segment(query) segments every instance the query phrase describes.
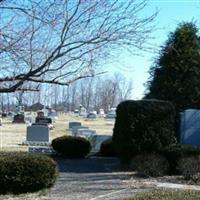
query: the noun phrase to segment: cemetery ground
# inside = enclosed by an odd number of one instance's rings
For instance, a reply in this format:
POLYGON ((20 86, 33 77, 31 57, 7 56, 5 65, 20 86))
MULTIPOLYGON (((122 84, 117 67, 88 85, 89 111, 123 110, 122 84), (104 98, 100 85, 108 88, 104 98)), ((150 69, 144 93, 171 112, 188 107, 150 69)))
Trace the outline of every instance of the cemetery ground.
MULTIPOLYGON (((124 172, 120 167, 119 160, 116 158, 94 157, 83 159, 67 159, 56 157, 54 158, 58 164, 59 170, 59 176, 54 186, 50 189, 43 190, 39 192, 17 195, 0 195, 0 200, 10 199, 15 200, 76 200, 80 199, 85 200, 124 200, 124 198, 131 198, 133 195, 133 200, 136 193, 142 193, 152 191, 156 188, 168 188, 179 189, 180 193, 184 195, 185 191, 191 190, 197 192, 194 192, 196 199, 200 199, 200 187, 196 186, 186 185, 189 183, 184 181, 182 177, 175 176, 156 178, 145 178, 136 176, 135 172, 124 172)), ((55 124, 55 128, 50 131, 50 138, 53 139, 60 136, 71 133, 68 130, 68 122, 73 121, 80 121, 83 125, 88 126, 91 130, 96 130, 97 134, 111 135, 112 133, 113 125, 108 125, 104 119, 91 120, 86 121, 82 118, 64 114, 59 116, 59 117, 55 124)), ((2 151, 27 151, 27 146, 20 145, 26 138, 26 124, 12 124, 11 120, 5 119, 1 128, 1 143, 2 151)), ((161 189, 161 194, 164 192, 161 189)), ((139 198, 135 200, 140 200, 139 198)))
MULTIPOLYGON (((71 121, 80 121, 84 126, 88 126, 91 130, 96 130, 96 133, 99 134, 108 135, 112 135, 112 133, 113 125, 106 125, 106 122, 103 117, 95 120, 87 120, 87 121, 81 117, 77 117, 73 115, 69 115, 61 114, 58 118, 54 124, 54 129, 50 131, 50 138, 51 140, 57 137, 59 137, 65 135, 70 134, 70 131, 68 129, 68 123, 71 121)), ((14 150, 23 151, 27 151, 27 146, 21 146, 22 142, 26 140, 26 132, 27 124, 14 124, 13 125, 12 120, 5 118, 7 119, 3 119, 3 126, 0 126, 0 134, 1 150, 8 151, 16 151, 14 150)))

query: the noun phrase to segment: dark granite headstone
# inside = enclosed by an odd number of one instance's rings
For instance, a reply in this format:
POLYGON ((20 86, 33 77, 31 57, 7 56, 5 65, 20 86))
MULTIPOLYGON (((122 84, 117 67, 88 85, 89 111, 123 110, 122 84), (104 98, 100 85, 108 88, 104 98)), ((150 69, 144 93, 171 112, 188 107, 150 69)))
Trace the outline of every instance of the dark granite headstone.
POLYGON ((5 112, 2 113, 2 118, 6 118, 7 117, 7 113, 5 112))
POLYGON ((89 113, 87 116, 88 119, 96 119, 97 115, 94 113, 89 113))
POLYGON ((25 123, 24 115, 22 114, 16 114, 15 116, 14 114, 13 123, 25 123))
POLYGON ((79 122, 69 122, 69 129, 72 129, 72 127, 77 126, 81 126, 81 123, 79 122))
POLYGON ((41 117, 36 117, 35 123, 36 121, 36 123, 45 124, 52 124, 52 119, 51 118, 41 117))

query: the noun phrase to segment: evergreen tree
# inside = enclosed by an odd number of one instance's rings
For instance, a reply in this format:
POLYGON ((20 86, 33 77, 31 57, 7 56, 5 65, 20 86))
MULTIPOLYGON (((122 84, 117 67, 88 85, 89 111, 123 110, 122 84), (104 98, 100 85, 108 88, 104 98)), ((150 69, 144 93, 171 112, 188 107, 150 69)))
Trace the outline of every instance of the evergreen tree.
POLYGON ((153 98, 172 101, 175 105, 178 112, 179 111, 189 108, 200 108, 200 38, 198 35, 198 30, 194 23, 183 23, 178 26, 175 32, 171 33, 165 45, 161 51, 158 59, 150 70, 150 80, 147 85, 148 91, 145 98, 153 98))

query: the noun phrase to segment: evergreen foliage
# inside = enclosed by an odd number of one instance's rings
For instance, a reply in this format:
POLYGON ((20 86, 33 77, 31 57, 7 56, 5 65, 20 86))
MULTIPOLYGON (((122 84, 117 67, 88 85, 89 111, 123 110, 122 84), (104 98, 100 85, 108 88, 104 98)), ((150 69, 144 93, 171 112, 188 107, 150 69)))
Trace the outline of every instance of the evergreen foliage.
POLYGON ((90 142, 86 139, 82 137, 68 136, 63 136, 56 138, 53 140, 52 141, 52 146, 55 151, 65 157, 72 158, 83 158, 90 153, 91 147, 91 146, 90 142))
POLYGON ((194 23, 181 23, 174 32, 169 35, 169 37, 161 51, 159 57, 156 61, 154 65, 150 70, 150 80, 147 85, 148 92, 145 98, 154 98, 163 100, 167 100, 173 102, 179 112, 180 111, 189 108, 200 108, 200 43, 200 38, 198 35, 198 30, 194 23))
POLYGON ((175 110, 173 106, 170 102, 165 101, 151 100, 144 100, 138 101, 128 100, 130 101, 125 101, 119 104, 117 108, 117 115, 114 128, 113 139, 114 145, 118 155, 124 164, 128 164, 134 155, 140 154, 144 152, 156 152, 169 145, 173 143, 175 134, 174 132, 175 114, 175 110))

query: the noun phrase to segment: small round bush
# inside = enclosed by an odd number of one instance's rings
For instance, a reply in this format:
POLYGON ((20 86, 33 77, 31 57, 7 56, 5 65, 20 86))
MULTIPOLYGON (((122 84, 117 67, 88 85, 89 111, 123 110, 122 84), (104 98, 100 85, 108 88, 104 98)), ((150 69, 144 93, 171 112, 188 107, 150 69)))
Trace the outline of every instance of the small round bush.
POLYGON ((160 153, 167 158, 168 161, 170 165, 170 174, 178 174, 179 172, 177 170, 177 161, 181 159, 181 158, 188 157, 192 156, 197 157, 200 155, 200 149, 196 147, 191 145, 181 144, 173 144, 163 149, 160 153))
POLYGON ((51 187, 54 183, 56 179, 57 175, 57 167, 55 162, 50 158, 46 156, 42 155, 37 155, 22 153, 4 153, 0 155, 0 194, 13 193, 23 193, 37 191, 41 189, 47 188, 51 187))
POLYGON ((199 184, 200 182, 200 160, 196 157, 190 156, 192 157, 187 157, 181 158, 178 162, 177 168, 186 180, 190 180, 194 182, 199 184))
POLYGON ((86 139, 81 137, 67 136, 63 136, 57 138, 52 141, 52 146, 55 151, 63 156, 70 158, 83 158, 87 155, 88 155, 91 149, 91 145, 89 141, 86 139))
POLYGON ((167 160, 162 156, 158 154, 152 153, 148 154, 142 154, 138 155, 133 158, 131 163, 130 168, 137 171, 139 175, 155 177, 166 175, 168 173, 169 165, 167 160))
POLYGON ((115 157, 117 156, 116 152, 114 148, 114 145, 112 141, 112 138, 108 139, 103 142, 102 143, 100 147, 100 153, 102 156, 115 157))

